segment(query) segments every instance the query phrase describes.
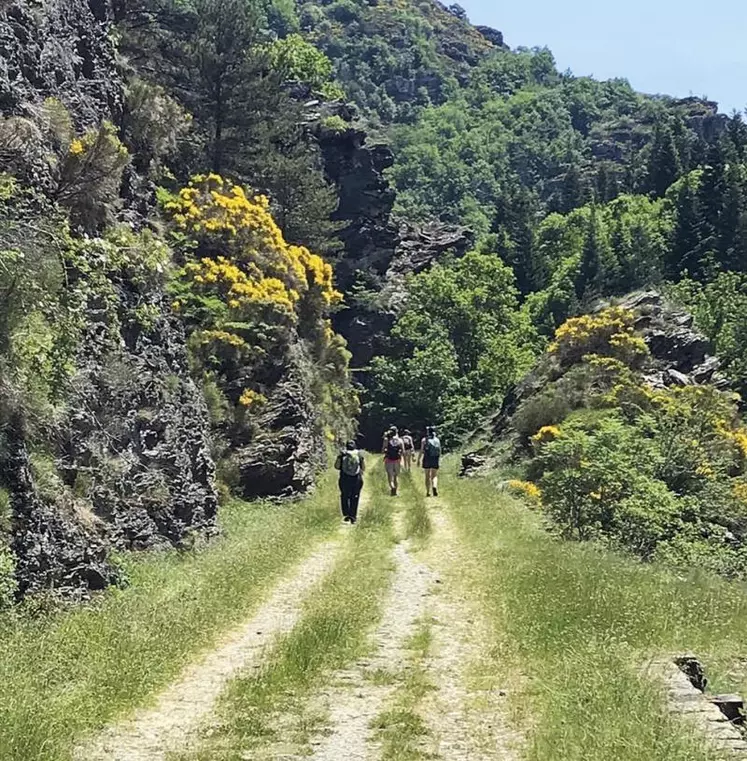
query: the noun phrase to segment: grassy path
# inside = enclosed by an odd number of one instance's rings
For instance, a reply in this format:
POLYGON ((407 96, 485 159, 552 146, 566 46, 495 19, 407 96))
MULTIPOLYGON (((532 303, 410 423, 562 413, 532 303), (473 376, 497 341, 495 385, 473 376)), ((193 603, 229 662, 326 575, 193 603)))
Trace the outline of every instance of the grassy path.
POLYGON ((686 575, 585 545, 558 541, 544 530, 539 516, 485 480, 458 481, 448 466, 437 499, 426 500, 419 472, 404 476, 400 499, 389 498, 381 463, 375 462, 368 477, 359 525, 341 527, 333 474, 313 497, 288 508, 236 506, 225 514, 225 536, 194 554, 152 556, 132 565, 132 587, 103 596, 96 605, 33 620, 6 617, 0 623, 0 758, 15 761, 69 761, 77 744, 80 761, 228 761, 240 758, 331 761, 711 761, 724 757, 709 746, 701 729, 670 713, 666 689, 644 665, 669 654, 694 651, 707 666, 715 692, 746 688, 747 588, 694 571, 686 575), (135 724, 121 722, 137 708, 135 724))
POLYGON ((264 651, 276 637, 291 630, 298 621, 300 603, 309 592, 331 569, 340 549, 339 542, 326 542, 298 566, 291 569, 289 576, 278 584, 272 595, 252 617, 223 641, 203 659, 187 669, 185 673, 162 694, 153 709, 140 711, 130 722, 114 726, 91 742, 78 748, 74 754, 77 761, 162 761, 168 753, 189 743, 190 735, 210 713, 230 678, 239 671, 260 668, 264 651))
POLYGON ((4 761, 68 761, 81 738, 152 699, 200 654, 213 649, 225 634, 259 608, 273 586, 290 567, 339 526, 335 479, 330 474, 313 497, 288 507, 236 504, 222 511, 223 537, 194 553, 170 553, 143 557, 129 563, 130 588, 111 591, 90 606, 34 618, 20 618, 10 615, 0 619, 0 758, 4 761))
POLYGON ((228 687, 213 718, 204 729, 202 742, 172 757, 186 761, 246 758, 303 758, 309 753, 322 725, 333 726, 327 743, 316 742, 315 758, 359 758, 355 751, 356 736, 336 733, 333 728, 346 729, 349 722, 365 731, 348 709, 346 690, 338 691, 332 682, 358 677, 356 667, 371 651, 370 631, 378 621, 391 634, 404 625, 400 608, 393 617, 388 611, 389 590, 408 587, 413 580, 412 573, 398 562, 393 528, 394 506, 384 489, 382 468, 376 465, 368 478, 357 527, 347 527, 346 547, 332 571, 302 604, 299 625, 276 641, 259 672, 239 674, 228 687))
POLYGON ((715 689, 738 686, 728 678, 729 666, 738 663, 747 648, 743 636, 747 619, 747 595, 744 585, 729 583, 694 571, 688 575, 641 563, 592 546, 562 542, 543 531, 538 517, 487 482, 444 480, 442 491, 463 542, 473 560, 462 568, 463 583, 492 621, 494 636, 490 656, 506 684, 514 722, 525 730, 528 739, 522 757, 530 761, 640 761, 704 761, 723 757, 709 748, 701 731, 668 712, 664 687, 646 675, 642 665, 650 658, 681 652, 696 652, 716 678, 715 689))

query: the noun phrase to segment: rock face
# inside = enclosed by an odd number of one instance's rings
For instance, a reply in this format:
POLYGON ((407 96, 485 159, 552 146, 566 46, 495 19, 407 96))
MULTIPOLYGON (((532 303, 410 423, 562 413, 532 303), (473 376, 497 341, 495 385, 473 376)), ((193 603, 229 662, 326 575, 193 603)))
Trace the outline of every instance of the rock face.
POLYGON ((209 449, 207 409, 200 393, 189 374, 182 326, 171 316, 158 288, 151 293, 151 304, 160 306, 160 317, 146 330, 132 321, 132 308, 137 298, 120 282, 120 327, 114 327, 90 304, 87 331, 80 350, 78 369, 65 395, 66 417, 44 437, 45 483, 38 483, 27 450, 38 437, 26 432, 20 412, 10 415, 16 421, 6 434, 6 456, 2 464, 2 483, 9 493, 13 519, 12 546, 16 556, 19 591, 99 589, 116 580, 117 572, 106 561, 109 548, 144 549, 162 546, 181 546, 197 533, 210 533, 214 528, 217 505, 213 461, 209 449))
POLYGON ((122 346, 113 351, 100 345, 102 333, 92 320, 79 372, 72 384, 71 414, 62 431, 59 462, 65 482, 73 488, 82 477, 84 491, 91 502, 95 514, 106 522, 108 539, 117 547, 144 549, 165 544, 180 545, 191 533, 209 531, 214 525, 217 503, 214 485, 214 466, 209 447, 207 410, 202 396, 189 374, 184 335, 180 324, 170 315, 165 304, 161 303, 162 317, 147 331, 130 321, 122 331, 122 346))
POLYGON ((74 594, 80 590, 98 590, 118 580, 117 571, 107 562, 108 548, 101 535, 100 526, 94 518, 78 512, 74 503, 54 505, 39 497, 33 482, 23 423, 20 417, 16 417, 9 426, 6 436, 6 458, 2 464, 5 484, 10 494, 13 514, 13 527, 11 547, 16 559, 16 576, 19 594, 55 589, 74 594))
MULTIPOLYGON (((349 299, 348 308, 335 315, 335 327, 348 341, 353 367, 361 368, 383 350, 383 345, 405 296, 404 281, 406 275, 423 271, 449 251, 461 257, 474 243, 473 233, 468 228, 451 226, 435 221, 424 227, 397 222, 392 215, 397 194, 383 174, 395 161, 388 146, 368 144, 366 131, 352 126, 342 130, 325 129, 323 119, 315 130, 322 152, 327 178, 339 189, 340 205, 336 214, 338 219, 347 223, 340 236, 344 244, 344 254, 336 268, 336 280, 339 287, 348 292, 357 287, 368 292, 368 299, 349 299)), ((350 124, 355 115, 349 106, 334 113, 350 124)))
POLYGON ((486 40, 496 47, 506 49, 508 48, 504 41, 504 36, 502 32, 491 27, 482 25, 478 25, 474 27, 486 40))
POLYGON ((326 457, 325 442, 316 423, 317 416, 310 402, 312 395, 308 386, 309 382, 303 371, 303 357, 297 356, 292 359, 291 368, 284 379, 276 385, 258 422, 259 431, 248 446, 237 448, 234 460, 238 468, 241 494, 246 498, 274 496, 285 497, 306 492, 313 486, 315 476, 326 457))
MULTIPOLYGON (((117 580, 117 570, 106 560, 111 547, 134 549, 183 545, 195 533, 208 533, 214 529, 217 502, 208 434, 209 424, 205 401, 189 375, 184 332, 170 310, 163 282, 136 285, 122 272, 111 274, 107 295, 92 292, 85 309, 86 328, 79 347, 74 378, 61 392, 63 414, 41 430, 25 423, 31 413, 6 395, 2 417, 10 423, 0 427, 0 486, 8 493, 12 516, 10 543, 15 556, 19 593, 56 589, 72 593, 101 588, 117 580), (147 307, 147 326, 135 317, 141 307, 147 307)), ((106 0, 43 0, 42 4, 18 0, 0 5, 0 116, 38 121, 40 105, 49 97, 63 103, 78 131, 107 119, 116 122, 121 113, 125 91, 115 63, 115 49, 110 33, 110 7, 106 0)), ((24 157, 28 167, 21 180, 44 192, 50 161, 34 162, 24 157)))
POLYGON ((102 118, 115 119, 122 109, 123 87, 115 65, 115 49, 109 34, 110 8, 106 0, 43 0, 42 4, 16 0, 0 7, 0 111, 4 114, 26 115, 28 108, 48 97, 56 97, 66 105, 78 126, 89 126, 99 123, 102 118))
POLYGON ((707 383, 722 388, 728 387, 728 381, 719 372, 719 360, 710 354, 711 348, 709 342, 693 327, 694 321, 692 316, 686 312, 669 307, 657 291, 634 293, 621 300, 619 305, 638 314, 634 327, 644 338, 651 352, 652 366, 645 375, 646 382, 653 387, 696 385, 707 383))

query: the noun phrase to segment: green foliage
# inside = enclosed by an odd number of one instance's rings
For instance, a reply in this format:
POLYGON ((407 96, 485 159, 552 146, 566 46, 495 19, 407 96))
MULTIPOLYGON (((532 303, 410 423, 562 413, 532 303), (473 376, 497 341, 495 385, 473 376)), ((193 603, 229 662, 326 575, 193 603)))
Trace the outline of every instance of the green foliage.
POLYGON ((285 79, 298 81, 307 84, 316 89, 320 88, 329 82, 332 74, 332 64, 327 56, 298 34, 292 34, 287 37, 276 41, 269 46, 269 62, 271 67, 285 79))
POLYGON ((384 426, 387 418, 407 420, 410 425, 440 424, 446 440, 457 440, 477 424, 481 415, 498 402, 513 381, 526 369, 532 358, 533 333, 517 308, 517 295, 511 272, 495 255, 474 252, 461 259, 434 267, 410 280, 407 305, 395 324, 392 335, 397 347, 393 357, 375 359, 371 368, 373 391, 366 411, 384 426))
POLYGON ((443 103, 458 86, 458 76, 467 76, 471 64, 486 55, 493 48, 478 32, 437 3, 406 0, 382 0, 372 3, 349 0, 336 0, 324 4, 299 2, 299 16, 301 28, 313 43, 333 61, 335 78, 342 86, 348 98, 359 104, 365 114, 375 122, 410 121, 425 107, 432 103, 443 103))
POLYGON ((697 326, 710 341, 725 370, 743 396, 747 393, 747 276, 734 272, 721 272, 709 283, 700 283, 687 278, 667 289, 674 301, 682 304, 694 314, 697 326))
POLYGON ((747 575, 747 507, 745 477, 747 462, 747 433, 738 416, 734 396, 704 385, 653 391, 643 380, 638 342, 643 341, 632 332, 632 315, 620 309, 608 309, 599 313, 569 320, 557 332, 547 360, 535 371, 541 389, 521 403, 511 422, 529 457, 528 474, 540 488, 545 511, 567 538, 600 539, 649 559, 659 558, 685 565, 696 557, 721 574, 747 575))

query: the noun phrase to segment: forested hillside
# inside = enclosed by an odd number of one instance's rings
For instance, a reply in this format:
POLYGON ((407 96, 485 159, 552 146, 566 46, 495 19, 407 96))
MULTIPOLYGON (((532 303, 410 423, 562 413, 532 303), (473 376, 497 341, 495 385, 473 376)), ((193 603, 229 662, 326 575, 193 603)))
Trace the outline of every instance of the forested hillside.
MULTIPOLYGON (((6 602, 41 589, 97 589, 123 577, 112 550, 191 545, 214 530, 218 503, 232 497, 289 496, 309 490, 326 461, 328 446, 359 429, 364 440, 378 442, 383 425, 438 423, 447 447, 479 438, 491 453, 505 432, 491 423, 506 400, 503 420, 513 412, 517 384, 549 347, 547 380, 561 412, 521 428, 523 452, 543 426, 569 427, 578 446, 597 447, 597 437, 627 434, 659 448, 675 426, 689 454, 661 453, 650 481, 620 484, 585 535, 618 535, 626 525, 610 517, 623 499, 654 505, 641 554, 687 535, 726 558, 718 569, 741 575, 744 452, 738 400, 725 394, 746 389, 747 129, 740 115, 723 116, 714 102, 639 94, 624 80, 601 82, 558 71, 549 49, 508 47, 500 31, 470 25, 462 9, 432 0, 187 0, 51 0, 39 11, 26 0, 14 0, 0 8, 0 363, 0 590, 6 602), (565 364, 555 349, 580 325, 571 319, 631 290, 654 287, 692 314, 712 353, 708 373, 693 376, 690 369, 652 376, 644 358, 657 354, 639 333, 639 311, 617 315, 614 332, 605 328, 565 364), (656 389, 634 415, 623 403, 619 386, 656 389), (688 425, 706 414, 710 431, 691 435, 688 425), (672 384, 703 389, 703 393, 666 396, 672 384), (718 449, 701 462, 704 437, 718 449)), ((544 455, 531 477, 550 485, 550 454, 544 455)), ((592 479, 585 487, 593 503, 602 487, 592 479)), ((551 487, 548 510, 564 513, 551 487)), ((610 478, 605 457, 598 478, 610 478)))

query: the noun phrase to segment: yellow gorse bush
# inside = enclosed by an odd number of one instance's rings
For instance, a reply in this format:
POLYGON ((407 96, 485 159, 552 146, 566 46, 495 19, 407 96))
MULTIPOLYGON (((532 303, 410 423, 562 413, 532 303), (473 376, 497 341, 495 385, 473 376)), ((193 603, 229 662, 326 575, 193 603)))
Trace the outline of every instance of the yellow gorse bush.
POLYGON ((541 501, 541 490, 535 483, 527 481, 517 480, 510 480, 507 485, 511 491, 524 497, 528 498, 532 501, 537 502, 541 501))
POLYGON ((535 434, 531 438, 532 441, 537 444, 541 444, 549 441, 553 441, 561 435, 561 429, 557 426, 550 425, 544 426, 535 434))
POLYGON ((643 338, 635 334, 634 326, 635 316, 633 312, 619 307, 611 307, 596 314, 586 315, 569 319, 557 329, 554 340, 548 349, 563 364, 572 364, 579 361, 586 355, 597 355, 616 358, 627 364, 633 363, 648 354, 648 349, 643 338))
POLYGON ((213 286, 225 296, 231 309, 240 309, 250 303, 266 303, 291 312, 304 295, 314 292, 325 308, 339 302, 342 297, 334 288, 332 267, 324 259, 305 248, 287 243, 272 216, 268 198, 262 195, 247 196, 245 190, 216 174, 194 176, 187 187, 164 204, 164 209, 177 229, 197 243, 197 250, 205 255, 185 269, 185 275, 204 290, 213 286))
POLYGON ((74 156, 79 156, 85 152, 85 145, 81 139, 75 138, 71 143, 69 149, 69 153, 74 156))
POLYGON ((249 409, 249 408, 261 406, 267 402, 267 398, 262 394, 251 389, 245 389, 239 399, 239 404, 243 407, 249 409))

